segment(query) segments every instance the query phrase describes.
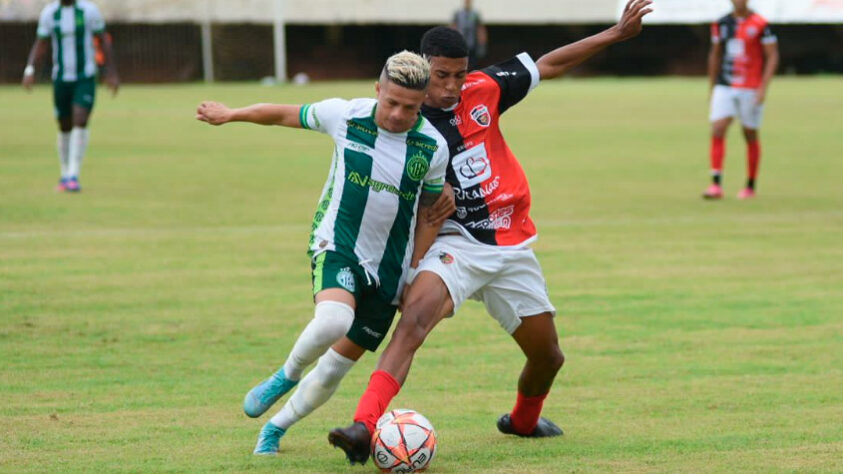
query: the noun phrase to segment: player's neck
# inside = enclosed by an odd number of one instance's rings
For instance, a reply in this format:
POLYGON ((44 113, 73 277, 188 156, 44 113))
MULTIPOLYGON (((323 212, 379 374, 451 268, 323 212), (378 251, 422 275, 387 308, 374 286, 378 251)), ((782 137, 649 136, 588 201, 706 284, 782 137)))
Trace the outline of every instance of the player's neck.
POLYGON ((741 10, 735 10, 734 9, 733 16, 740 19, 744 19, 748 17, 752 14, 752 11, 748 8, 741 10))
POLYGON ((72 6, 77 2, 74 0, 61 0, 61 2, 60 2, 62 6, 72 6))

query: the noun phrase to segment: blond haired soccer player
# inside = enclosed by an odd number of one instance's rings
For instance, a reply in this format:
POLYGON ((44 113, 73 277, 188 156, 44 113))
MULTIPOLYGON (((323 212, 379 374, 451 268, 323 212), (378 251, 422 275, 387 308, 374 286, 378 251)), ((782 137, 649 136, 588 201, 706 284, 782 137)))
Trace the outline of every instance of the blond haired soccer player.
POLYGON ((61 176, 57 191, 80 192, 79 177, 89 140, 88 124, 95 100, 97 66, 94 38, 99 38, 105 63, 106 83, 115 95, 119 87, 119 79, 114 62, 110 43, 102 40, 105 33, 105 23, 99 9, 92 3, 85 0, 58 0, 50 3, 42 10, 39 20, 36 39, 29 56, 22 83, 26 89, 30 90, 35 81, 36 67, 47 52, 48 42, 52 41, 53 68, 52 72, 55 114, 60 128, 57 145, 60 162, 61 176))
POLYGON ((417 263, 432 243, 444 218, 454 210, 453 202, 437 201, 443 191, 449 149, 443 137, 420 113, 430 76, 428 62, 418 55, 406 51, 388 58, 376 87, 377 99, 329 100, 307 105, 280 105, 260 104, 234 110, 215 102, 201 103, 196 118, 216 126, 235 121, 315 130, 330 136, 335 143, 331 169, 316 211, 309 247, 316 314, 297 340, 284 365, 245 396, 244 413, 256 418, 298 383, 298 389, 277 414, 262 428, 254 454, 273 455, 278 452, 280 439, 292 425, 326 402, 355 362, 367 351, 375 351, 391 327, 401 292, 404 271, 412 261, 417 263), (317 366, 302 379, 303 371, 318 359, 317 366))
POLYGON ((708 63, 711 91, 711 108, 710 112, 711 134, 710 159, 712 182, 702 197, 706 199, 720 199, 723 195, 721 180, 725 149, 725 135, 734 117, 740 118, 747 147, 747 182, 738 195, 738 199, 749 199, 755 197, 755 189, 761 154, 759 134, 767 91, 778 67, 779 59, 778 42, 766 19, 748 8, 748 0, 732 0, 734 11, 712 25, 712 44, 708 63))

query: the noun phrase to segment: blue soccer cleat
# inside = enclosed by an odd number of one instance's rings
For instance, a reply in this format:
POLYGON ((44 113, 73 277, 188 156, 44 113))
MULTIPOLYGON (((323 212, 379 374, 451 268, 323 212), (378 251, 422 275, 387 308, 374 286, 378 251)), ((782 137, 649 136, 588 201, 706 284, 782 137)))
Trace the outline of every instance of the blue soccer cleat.
POLYGON ((287 379, 282 368, 266 380, 254 387, 246 394, 243 404, 243 408, 246 415, 253 418, 257 418, 267 411, 277 400, 297 385, 298 381, 294 381, 287 379))
POLYGON ((271 456, 278 455, 280 438, 285 434, 286 430, 280 428, 274 425, 270 422, 267 422, 262 429, 259 434, 258 440, 253 455, 271 456))

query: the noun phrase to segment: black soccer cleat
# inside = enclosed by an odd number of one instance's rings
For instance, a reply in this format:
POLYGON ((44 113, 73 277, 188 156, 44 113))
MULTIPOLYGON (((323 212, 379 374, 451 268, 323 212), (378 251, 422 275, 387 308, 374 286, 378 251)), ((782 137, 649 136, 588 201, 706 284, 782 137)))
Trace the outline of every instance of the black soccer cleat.
POLYGON ((369 458, 370 452, 371 435, 363 422, 356 422, 345 428, 336 428, 329 433, 328 440, 331 445, 341 448, 345 453, 347 458, 351 465, 358 463, 364 465, 369 458))
POLYGON ((505 414, 500 416, 497 422, 497 428, 501 433, 514 435, 522 437, 537 438, 551 437, 560 436, 564 434, 562 429, 549 420, 543 417, 540 418, 536 427, 530 434, 522 434, 515 431, 512 425, 510 414, 505 414))

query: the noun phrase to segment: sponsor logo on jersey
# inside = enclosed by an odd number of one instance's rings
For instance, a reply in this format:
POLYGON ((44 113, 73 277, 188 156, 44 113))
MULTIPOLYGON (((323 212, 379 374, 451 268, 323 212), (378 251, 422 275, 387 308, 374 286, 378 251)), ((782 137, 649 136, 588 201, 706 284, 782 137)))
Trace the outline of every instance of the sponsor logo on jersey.
POLYGON ((403 192, 395 186, 390 184, 375 180, 368 176, 362 175, 355 171, 353 171, 348 174, 347 180, 356 185, 363 187, 369 187, 376 192, 386 191, 406 200, 411 201, 415 200, 417 194, 413 191, 409 191, 403 192))
POLYGON ((338 272, 336 277, 337 283, 350 292, 354 293, 355 289, 355 282, 353 274, 349 267, 345 267, 338 272))
POLYGON ((484 186, 469 191, 457 188, 454 189, 456 199, 462 200, 477 199, 484 198, 487 196, 492 194, 500 185, 500 176, 496 176, 493 181, 490 182, 484 186))
POLYGON ((470 114, 473 120, 479 125, 483 127, 489 127, 491 123, 491 114, 490 114, 487 106, 483 104, 476 106, 471 110, 470 114))
POLYGON ((461 207, 457 207, 456 212, 458 218, 461 219, 465 219, 468 215, 468 211, 466 207, 465 207, 459 206, 461 207))
POLYGON ((758 29, 754 26, 749 26, 746 31, 747 31, 747 36, 750 38, 754 38, 758 33, 758 29))
POLYGON ((408 161, 406 168, 407 173, 410 178, 415 181, 421 181, 427 173, 429 169, 429 165, 428 161, 423 153, 419 152, 414 155, 408 161))
POLYGON ((488 218, 481 221, 464 223, 467 228, 477 229, 494 230, 502 229, 506 230, 511 228, 512 222, 512 215, 514 212, 514 206, 509 206, 493 211, 488 218))
POLYGON ((355 142, 350 141, 346 144, 346 148, 363 153, 371 153, 374 151, 371 147, 355 142))
POLYGON ((453 156, 451 165, 462 188, 468 188, 484 182, 492 176, 492 167, 486 152, 485 145, 481 144, 465 151, 453 156))
POLYGON ((449 120, 450 125, 454 127, 456 127, 462 124, 462 122, 461 117, 455 115, 454 117, 449 120))
POLYGON ((443 251, 442 253, 441 251, 438 257, 442 263, 448 265, 452 264, 455 260, 453 256, 452 255, 448 253, 443 251))
POLYGON ((382 337, 382 333, 377 332, 373 330, 368 327, 365 326, 361 329, 368 334, 373 337, 378 338, 382 337))

